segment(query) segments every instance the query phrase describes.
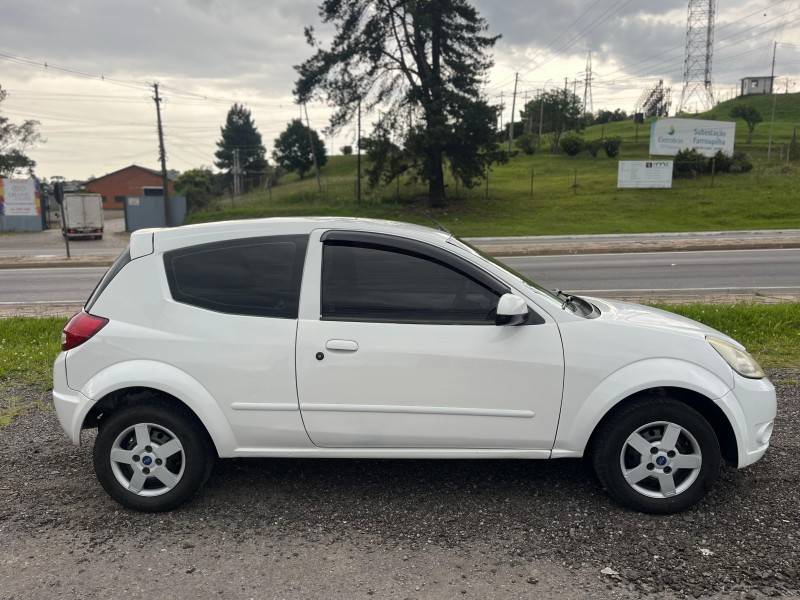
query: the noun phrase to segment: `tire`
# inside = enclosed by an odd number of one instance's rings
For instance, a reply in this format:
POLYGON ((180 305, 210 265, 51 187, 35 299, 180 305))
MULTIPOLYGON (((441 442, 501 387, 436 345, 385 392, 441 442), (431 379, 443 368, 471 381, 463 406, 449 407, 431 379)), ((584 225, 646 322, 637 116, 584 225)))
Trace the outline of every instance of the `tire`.
POLYGON ((719 475, 721 456, 718 438, 710 424, 698 411, 684 403, 673 399, 652 396, 640 399, 624 407, 605 421, 595 434, 591 455, 592 464, 599 480, 613 500, 625 506, 645 513, 664 514, 680 512, 697 503, 714 483, 719 475))
POLYGON ((141 404, 129 405, 114 412, 101 423, 94 447, 93 458, 95 473, 105 491, 120 504, 137 511, 158 512, 171 510, 187 502, 201 489, 210 475, 216 458, 211 441, 194 416, 179 408, 165 403, 149 402, 141 404))

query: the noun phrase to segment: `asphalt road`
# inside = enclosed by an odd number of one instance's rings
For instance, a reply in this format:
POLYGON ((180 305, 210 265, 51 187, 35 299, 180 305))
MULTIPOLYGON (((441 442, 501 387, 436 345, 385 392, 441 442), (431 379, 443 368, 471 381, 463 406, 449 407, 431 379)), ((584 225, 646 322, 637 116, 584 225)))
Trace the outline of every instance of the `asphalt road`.
MULTIPOLYGON (((530 257, 515 257, 503 259, 507 264, 551 289, 557 287, 571 292, 616 297, 681 294, 747 293, 758 292, 766 294, 800 293, 800 249, 752 250, 581 255, 530 257)), ((106 268, 78 268, 14 269, 0 270, 0 304, 77 303, 84 301, 104 272, 106 268)))

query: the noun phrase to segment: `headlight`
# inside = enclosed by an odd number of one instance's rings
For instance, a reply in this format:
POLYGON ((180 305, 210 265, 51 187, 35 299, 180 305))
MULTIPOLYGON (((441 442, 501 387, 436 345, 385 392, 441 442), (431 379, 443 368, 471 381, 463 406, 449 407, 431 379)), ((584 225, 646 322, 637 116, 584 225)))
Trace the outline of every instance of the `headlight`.
POLYGON ((706 338, 710 344, 722 357, 730 366, 734 371, 747 378, 760 379, 765 377, 765 373, 755 359, 747 352, 723 340, 708 336, 706 338))

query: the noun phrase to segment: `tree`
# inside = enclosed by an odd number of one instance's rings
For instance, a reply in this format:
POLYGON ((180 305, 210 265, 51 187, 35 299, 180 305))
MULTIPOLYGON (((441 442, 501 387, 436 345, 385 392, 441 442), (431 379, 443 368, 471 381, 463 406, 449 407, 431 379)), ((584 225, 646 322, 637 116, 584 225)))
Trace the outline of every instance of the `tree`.
POLYGON ((279 166, 290 172, 297 172, 301 179, 310 171, 314 164, 314 157, 312 153, 312 148, 309 144, 309 134, 313 144, 313 149, 319 168, 327 162, 326 148, 323 142, 315 130, 309 128, 299 119, 293 119, 286 128, 274 142, 273 157, 279 166))
POLYGON ((256 184, 264 174, 268 165, 265 155, 266 151, 263 145, 262 138, 256 126, 249 109, 242 105, 235 103, 228 112, 225 125, 221 129, 221 139, 217 142, 217 146, 215 166, 226 172, 226 181, 231 182, 234 163, 234 150, 239 149, 239 162, 245 184, 249 188, 256 184))
POLYGON ((752 141, 752 135, 757 124, 763 121, 763 118, 759 111, 752 105, 748 104, 738 104, 732 108, 730 115, 734 118, 740 118, 746 122, 748 129, 748 137, 747 142, 749 145, 752 141))
POLYGON ((571 91, 554 89, 542 92, 526 104, 521 113, 523 122, 530 119, 533 131, 538 131, 538 125, 541 117, 542 132, 550 135, 551 141, 551 152, 556 153, 560 147, 560 139, 564 132, 581 128, 583 121, 583 109, 581 99, 571 91))
POLYGON ((299 103, 320 95, 337 108, 331 118, 331 127, 335 130, 351 122, 360 107, 370 113, 380 107, 379 125, 402 144, 406 156, 418 177, 428 183, 430 205, 440 206, 445 203, 445 164, 465 187, 471 187, 482 178, 488 166, 504 157, 494 142, 497 108, 489 105, 480 90, 493 61, 489 53, 498 38, 487 34, 487 23, 468 0, 324 0, 319 7, 322 22, 334 28, 331 45, 324 49, 316 38, 313 28, 306 28, 307 41, 316 50, 312 56, 296 68, 299 75, 294 92, 299 103))
POLYGON ((215 174, 208 168, 203 167, 188 170, 179 175, 175 182, 175 188, 178 193, 186 197, 189 212, 194 211, 201 210, 207 206, 212 198, 222 194, 224 190, 224 183, 221 176, 215 174))
MULTIPOLYGON (((32 175, 36 162, 27 156, 27 152, 32 146, 41 141, 41 137, 38 131, 39 122, 35 120, 26 120, 18 125, 13 123, 6 117, 0 115, 0 177, 11 177, 24 171, 32 175)), ((0 104, 7 98, 7 91, 0 86, 0 104)))

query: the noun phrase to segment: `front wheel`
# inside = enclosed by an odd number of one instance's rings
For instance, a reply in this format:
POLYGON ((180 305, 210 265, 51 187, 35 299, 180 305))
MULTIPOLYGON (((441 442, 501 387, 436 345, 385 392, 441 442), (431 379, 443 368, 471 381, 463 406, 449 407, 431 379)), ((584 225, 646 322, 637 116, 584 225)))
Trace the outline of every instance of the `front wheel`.
POLYGON ((684 510, 700 500, 718 477, 721 460, 719 442, 713 429, 705 418, 693 408, 677 400, 652 397, 642 399, 625 407, 605 422, 595 436, 592 459, 598 477, 612 498, 625 506, 648 513, 672 513, 684 510))
POLYGON ((94 468, 100 483, 110 496, 126 507, 141 511, 152 512, 171 510, 184 503, 197 493, 209 476, 214 457, 209 440, 198 428, 191 416, 173 406, 155 403, 146 403, 127 406, 112 414, 101 423, 94 447, 94 468))

